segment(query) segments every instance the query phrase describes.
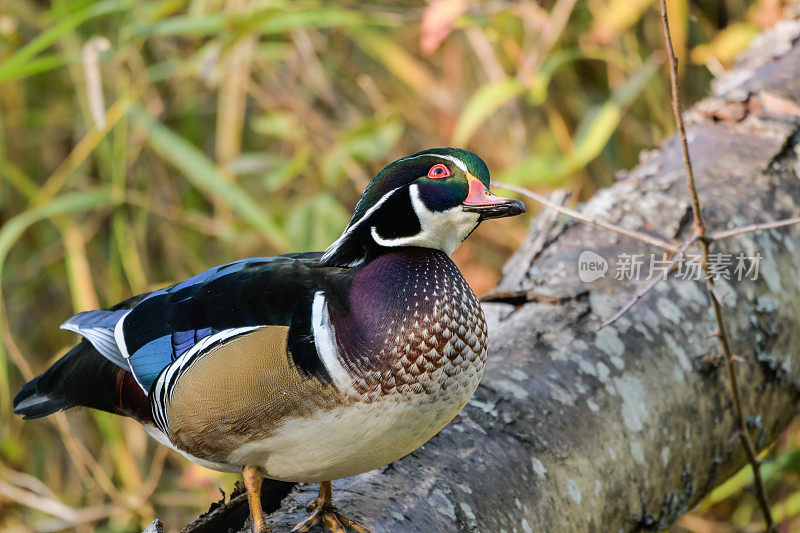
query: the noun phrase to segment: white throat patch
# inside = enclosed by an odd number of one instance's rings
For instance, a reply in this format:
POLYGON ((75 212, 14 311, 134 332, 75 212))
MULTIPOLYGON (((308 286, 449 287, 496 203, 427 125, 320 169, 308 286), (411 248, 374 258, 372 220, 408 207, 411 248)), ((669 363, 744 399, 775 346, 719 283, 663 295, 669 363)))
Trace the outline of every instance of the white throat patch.
POLYGON ((429 210, 420 197, 418 184, 412 184, 409 189, 412 206, 419 220, 421 228, 420 232, 414 235, 387 239, 380 236, 375 226, 371 227, 371 236, 378 245, 388 247, 415 246, 438 249, 450 255, 459 247, 461 243, 477 225, 480 216, 476 213, 464 211, 460 205, 441 212, 429 210))

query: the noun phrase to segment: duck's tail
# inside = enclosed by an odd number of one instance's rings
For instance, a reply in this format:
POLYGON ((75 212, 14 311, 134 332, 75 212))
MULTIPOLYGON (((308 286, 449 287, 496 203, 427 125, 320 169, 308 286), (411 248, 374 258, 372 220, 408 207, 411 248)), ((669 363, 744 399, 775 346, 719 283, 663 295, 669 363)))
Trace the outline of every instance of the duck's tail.
POLYGON ((95 349, 90 342, 83 340, 44 372, 24 385, 13 401, 14 412, 28 419, 40 418, 56 412, 79 406, 88 407, 117 414, 132 416, 141 420, 150 418, 148 401, 146 396, 134 381, 131 374, 108 360, 95 349))

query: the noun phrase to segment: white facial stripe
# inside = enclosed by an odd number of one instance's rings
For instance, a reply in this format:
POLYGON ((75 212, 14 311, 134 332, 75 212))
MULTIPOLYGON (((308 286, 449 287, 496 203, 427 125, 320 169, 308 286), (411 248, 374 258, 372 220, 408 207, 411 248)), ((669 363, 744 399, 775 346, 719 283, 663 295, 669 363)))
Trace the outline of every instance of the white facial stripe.
POLYGON ((370 208, 366 212, 362 217, 351 226, 348 227, 342 235, 327 248, 321 260, 325 261, 333 255, 345 239, 365 220, 376 210, 394 193, 400 188, 398 187, 387 193, 382 197, 370 208))
POLYGON ((420 232, 415 235, 387 239, 380 236, 375 225, 371 229, 371 236, 378 245, 386 247, 415 246, 440 249, 449 255, 453 253, 479 222, 479 214, 464 211, 460 205, 441 212, 431 211, 425 205, 420 196, 418 184, 413 184, 409 188, 412 206, 419 220, 421 228, 420 232))
POLYGON ((331 376, 336 386, 341 390, 346 390, 352 386, 352 379, 340 362, 335 337, 335 332, 329 318, 327 303, 322 290, 315 293, 312 305, 312 325, 314 336, 315 347, 325 367, 331 376))
POLYGON ((403 161, 421 157, 425 157, 429 156, 436 157, 453 162, 459 169, 466 173, 468 171, 467 167, 465 163, 459 159, 449 155, 433 153, 428 153, 424 154, 416 155, 406 157, 402 159, 403 161))

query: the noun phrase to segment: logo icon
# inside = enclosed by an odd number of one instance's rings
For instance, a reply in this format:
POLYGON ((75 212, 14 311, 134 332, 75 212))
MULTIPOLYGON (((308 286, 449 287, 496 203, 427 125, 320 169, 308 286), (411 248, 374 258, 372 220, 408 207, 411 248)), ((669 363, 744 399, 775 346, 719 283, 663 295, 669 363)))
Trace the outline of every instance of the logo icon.
POLYGON ((578 273, 580 280, 586 283, 592 282, 604 277, 608 269, 608 262, 600 255, 593 251, 585 250, 580 255, 578 261, 578 273))

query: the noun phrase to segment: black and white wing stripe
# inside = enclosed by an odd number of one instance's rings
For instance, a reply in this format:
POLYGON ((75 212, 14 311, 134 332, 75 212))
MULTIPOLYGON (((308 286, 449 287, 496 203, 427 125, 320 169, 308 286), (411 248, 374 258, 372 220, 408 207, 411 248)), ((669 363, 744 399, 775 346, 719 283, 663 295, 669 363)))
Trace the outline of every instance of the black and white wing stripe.
POLYGON ((157 427, 169 436, 168 425, 167 408, 176 384, 185 371, 195 362, 205 356, 214 348, 232 340, 240 336, 258 329, 264 326, 250 326, 223 330, 203 338, 191 348, 187 350, 173 362, 164 368, 154 383, 150 396, 153 419, 157 427))

